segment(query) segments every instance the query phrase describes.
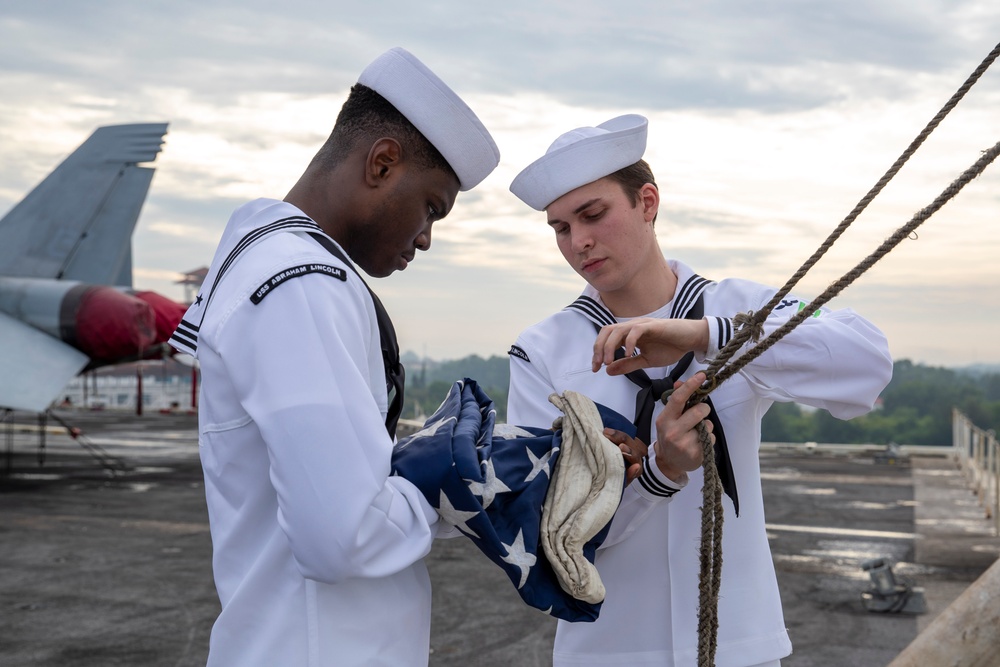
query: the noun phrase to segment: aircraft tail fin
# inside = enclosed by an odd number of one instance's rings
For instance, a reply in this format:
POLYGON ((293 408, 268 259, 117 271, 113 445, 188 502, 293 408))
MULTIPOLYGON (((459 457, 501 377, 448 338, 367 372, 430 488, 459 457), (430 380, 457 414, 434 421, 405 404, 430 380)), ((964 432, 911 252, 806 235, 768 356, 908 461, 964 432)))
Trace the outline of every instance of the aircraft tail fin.
POLYGON ((131 237, 155 170, 138 164, 153 161, 161 149, 167 123, 145 123, 100 127, 37 186, 0 221, 0 274, 11 276, 78 280, 89 283, 131 286, 131 237))

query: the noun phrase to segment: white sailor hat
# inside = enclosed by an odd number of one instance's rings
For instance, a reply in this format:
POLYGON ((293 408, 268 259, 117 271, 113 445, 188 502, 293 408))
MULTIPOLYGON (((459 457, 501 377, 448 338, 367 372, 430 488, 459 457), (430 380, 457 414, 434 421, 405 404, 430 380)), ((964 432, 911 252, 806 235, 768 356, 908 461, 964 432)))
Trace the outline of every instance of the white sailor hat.
POLYGON ((387 100, 411 122, 442 155, 458 176, 461 191, 469 190, 481 182, 499 164, 499 150, 490 134, 474 112, 437 76, 418 59, 403 48, 397 47, 384 53, 367 66, 359 77, 358 82, 374 90, 387 100))
POLYGON ((613 118, 595 127, 580 127, 565 133, 556 139, 543 156, 521 171, 510 185, 510 191, 532 208, 541 211, 564 194, 638 162, 644 154, 647 138, 647 118, 636 114, 629 114, 613 118))

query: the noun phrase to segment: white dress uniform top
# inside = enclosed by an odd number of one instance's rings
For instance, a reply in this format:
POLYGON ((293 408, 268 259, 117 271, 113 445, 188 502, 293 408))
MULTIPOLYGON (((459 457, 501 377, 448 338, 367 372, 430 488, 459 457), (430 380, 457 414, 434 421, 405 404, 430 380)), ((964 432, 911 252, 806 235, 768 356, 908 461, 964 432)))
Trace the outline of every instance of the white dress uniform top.
MULTIPOLYGON (((765 530, 758 455, 761 419, 773 401, 795 401, 830 411, 835 417, 848 418, 867 412, 890 377, 892 364, 884 335, 851 310, 822 310, 710 394, 727 436, 740 502, 740 515, 736 518, 731 500, 724 496, 723 560, 716 664, 720 667, 755 665, 788 656, 792 648, 784 625, 778 588, 765 530)), ((608 592, 595 624, 558 623, 553 665, 697 665, 697 619, 702 469, 690 473, 688 486, 670 497, 652 495, 637 480, 627 488, 607 540, 597 554, 596 565, 608 592)), ((590 371, 596 327, 577 310, 566 309, 523 331, 512 351, 508 423, 546 427, 557 414, 546 398, 552 392, 576 391, 629 417, 634 417, 637 387, 625 377, 590 371)), ((702 296, 711 338, 707 355, 699 355, 682 377, 691 377, 731 338, 733 314, 761 309, 776 290, 747 281, 732 279, 706 285, 702 296)), ((766 319, 765 336, 795 314, 803 304, 790 296, 766 319)), ((669 261, 679 283, 674 298, 701 280, 684 263, 669 261)), ((646 317, 683 317, 689 308, 676 312, 673 301, 646 317)), ((669 369, 646 369, 651 378, 664 377, 669 369)), ((599 302, 599 294, 588 286, 584 294, 599 302)))
MULTIPOLYGON (((174 348, 197 355, 203 373, 198 432, 214 551, 213 566, 222 610, 211 632, 209 665, 227 666, 424 665, 428 664, 431 592, 424 562, 437 526, 438 514, 408 480, 390 476, 392 447, 387 382, 399 377, 397 370, 385 368, 376 302, 340 247, 295 205, 262 198, 237 209, 230 219, 200 294, 171 338, 174 348)), ((418 59, 398 47, 381 54, 357 79, 393 105, 443 156, 458 178, 460 191, 471 189, 497 166, 500 154, 490 134, 467 105, 418 59)), ((337 230, 335 206, 319 204, 317 216, 327 214, 326 224, 337 230)), ((313 188, 321 176, 307 170, 296 187, 313 188)))
MULTIPOLYGON (((389 475, 392 441, 386 432, 387 392, 373 300, 358 275, 302 230, 266 234, 245 248, 214 289, 198 334, 197 354, 204 383, 199 412, 200 446, 214 549, 214 572, 223 609, 211 633, 210 665, 426 665, 428 651, 431 594, 428 575, 421 559, 429 551, 438 515, 410 482, 389 475), (284 280, 256 303, 250 298, 276 274, 305 265, 332 266, 343 273, 319 271, 284 280)), ((279 201, 260 199, 238 209, 228 223, 206 285, 211 283, 218 268, 245 234, 281 219, 304 215, 297 208, 279 201)), ((196 321, 197 304, 185 319, 196 321)))

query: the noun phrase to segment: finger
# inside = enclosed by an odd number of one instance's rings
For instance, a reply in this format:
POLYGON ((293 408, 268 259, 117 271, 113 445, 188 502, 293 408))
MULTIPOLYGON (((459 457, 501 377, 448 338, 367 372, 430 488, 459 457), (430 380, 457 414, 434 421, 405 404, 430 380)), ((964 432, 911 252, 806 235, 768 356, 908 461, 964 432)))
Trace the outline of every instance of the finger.
POLYGON ((626 474, 626 485, 632 481, 640 475, 642 470, 642 457, 630 456, 623 452, 624 467, 626 474))
POLYGON ((655 421, 658 433, 692 431, 702 420, 707 420, 710 410, 706 404, 698 403, 685 411, 683 403, 672 406, 672 397, 667 406, 657 417, 655 421))
POLYGON ((620 332, 625 335, 622 343, 625 353, 628 357, 642 358, 643 360, 640 367, 647 367, 652 365, 651 361, 641 353, 636 354, 642 347, 642 341, 652 336, 655 340, 656 331, 653 324, 646 320, 639 319, 628 323, 629 327, 620 332))
POLYGON ((595 341, 592 362, 592 371, 597 372, 602 365, 607 365, 614 361, 615 351, 620 345, 620 341, 623 335, 620 331, 624 328, 620 325, 616 324, 614 325, 608 325, 601 328, 595 341))
POLYGON ((670 397, 676 389, 682 385, 684 381, 676 380, 673 385, 673 387, 663 392, 659 398, 660 401, 665 405, 670 397))
POLYGON ((593 347, 592 362, 592 371, 597 372, 604 363, 604 350, 607 340, 611 333, 612 326, 604 326, 599 331, 593 347))
POLYGON ((603 431, 604 436, 615 444, 620 445, 627 442, 628 436, 624 433, 615 429, 609 428, 604 428, 603 431))
POLYGON ((626 356, 621 359, 612 361, 606 365, 606 372, 610 375, 623 375, 630 372, 644 368, 650 364, 645 357, 641 354, 637 356, 626 356))
POLYGON ((641 463, 637 463, 628 466, 626 470, 626 486, 632 482, 640 476, 642 472, 642 467, 641 463))
POLYGON ((641 441, 633 439, 631 442, 620 444, 618 446, 619 450, 623 455, 626 460, 630 463, 640 462, 644 456, 647 449, 641 441))
POLYGON ((624 359, 632 358, 635 350, 635 344, 628 342, 635 327, 632 322, 618 324, 613 326, 604 348, 604 363, 606 367, 612 364, 616 361, 616 354, 620 350, 624 349, 624 359))
POLYGON ((643 325, 637 324, 629 329, 623 343, 626 355, 630 357, 634 355, 636 349, 639 345, 639 341, 644 333, 644 329, 643 325))
MULTIPOLYGON (((679 407, 681 411, 693 394, 699 389, 706 379, 704 372, 698 372, 686 381, 676 385, 668 400, 668 407, 676 410, 679 407)), ((680 415, 680 412, 675 413, 680 415)))

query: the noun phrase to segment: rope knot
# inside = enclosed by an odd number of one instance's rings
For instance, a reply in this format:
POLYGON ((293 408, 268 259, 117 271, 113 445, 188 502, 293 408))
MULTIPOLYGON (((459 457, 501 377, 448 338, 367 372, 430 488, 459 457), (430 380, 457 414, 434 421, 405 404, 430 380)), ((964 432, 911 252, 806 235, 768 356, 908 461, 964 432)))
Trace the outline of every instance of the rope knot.
POLYGON ((764 312, 750 310, 746 313, 738 313, 732 318, 737 331, 741 331, 744 329, 748 329, 752 342, 757 343, 763 335, 763 328, 764 312))

